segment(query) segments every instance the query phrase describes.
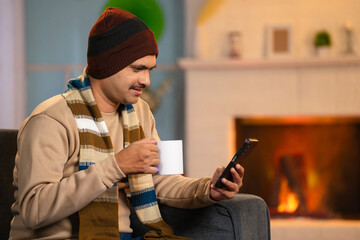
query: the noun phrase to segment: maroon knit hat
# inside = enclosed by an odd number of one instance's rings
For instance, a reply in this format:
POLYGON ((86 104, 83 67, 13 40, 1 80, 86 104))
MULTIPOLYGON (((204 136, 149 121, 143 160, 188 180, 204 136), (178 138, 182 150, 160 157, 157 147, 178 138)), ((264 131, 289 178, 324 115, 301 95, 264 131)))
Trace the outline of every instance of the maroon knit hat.
POLYGON ((87 74, 97 79, 102 79, 113 75, 133 62, 140 58, 150 55, 158 56, 158 46, 154 34, 139 18, 128 12, 118 8, 108 7, 101 15, 90 31, 88 43, 87 62, 88 63, 87 70, 87 74))

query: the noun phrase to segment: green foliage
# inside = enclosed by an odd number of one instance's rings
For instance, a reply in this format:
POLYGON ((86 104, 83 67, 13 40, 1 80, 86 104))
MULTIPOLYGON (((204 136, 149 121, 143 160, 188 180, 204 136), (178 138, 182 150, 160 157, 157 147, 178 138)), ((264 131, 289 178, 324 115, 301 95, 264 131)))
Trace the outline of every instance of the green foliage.
POLYGON ((155 0, 109 0, 105 5, 103 9, 104 11, 108 7, 115 7, 123 9, 133 14, 143 21, 154 33, 157 40, 161 37, 163 31, 164 25, 164 16, 163 12, 161 8, 155 0))
POLYGON ((331 46, 331 39, 330 34, 326 31, 321 31, 317 33, 314 39, 314 45, 315 47, 326 46, 331 46))

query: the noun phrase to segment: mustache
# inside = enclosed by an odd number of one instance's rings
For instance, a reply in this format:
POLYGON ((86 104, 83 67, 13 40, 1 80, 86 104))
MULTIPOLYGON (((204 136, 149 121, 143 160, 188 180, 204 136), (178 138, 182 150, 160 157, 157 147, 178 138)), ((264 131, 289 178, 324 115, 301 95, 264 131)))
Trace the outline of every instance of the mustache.
POLYGON ((143 84, 136 84, 138 85, 134 85, 130 86, 130 89, 145 89, 146 86, 143 84))

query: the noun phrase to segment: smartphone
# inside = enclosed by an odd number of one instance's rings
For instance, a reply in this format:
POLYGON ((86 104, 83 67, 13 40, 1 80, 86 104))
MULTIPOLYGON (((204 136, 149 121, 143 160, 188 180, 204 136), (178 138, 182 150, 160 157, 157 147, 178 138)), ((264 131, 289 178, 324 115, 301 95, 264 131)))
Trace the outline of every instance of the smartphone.
POLYGON ((237 152, 227 166, 215 184, 216 188, 225 188, 225 185, 220 181, 224 178, 225 178, 230 181, 234 181, 230 170, 233 166, 235 169, 235 165, 239 163, 240 164, 251 152, 258 142, 258 140, 253 138, 247 138, 241 146, 237 152))

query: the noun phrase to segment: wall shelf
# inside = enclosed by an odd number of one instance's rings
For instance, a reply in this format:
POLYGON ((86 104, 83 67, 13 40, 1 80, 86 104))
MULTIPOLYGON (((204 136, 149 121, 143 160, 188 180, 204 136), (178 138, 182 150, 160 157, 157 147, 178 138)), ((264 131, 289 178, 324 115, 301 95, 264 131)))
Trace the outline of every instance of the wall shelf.
POLYGON ((234 60, 230 59, 208 60, 201 60, 197 59, 185 58, 179 59, 178 63, 180 67, 185 70, 235 70, 242 69, 265 68, 302 68, 321 67, 360 66, 360 57, 354 56, 346 56, 348 57, 326 58, 319 58, 297 59, 269 59, 247 60, 234 60))

